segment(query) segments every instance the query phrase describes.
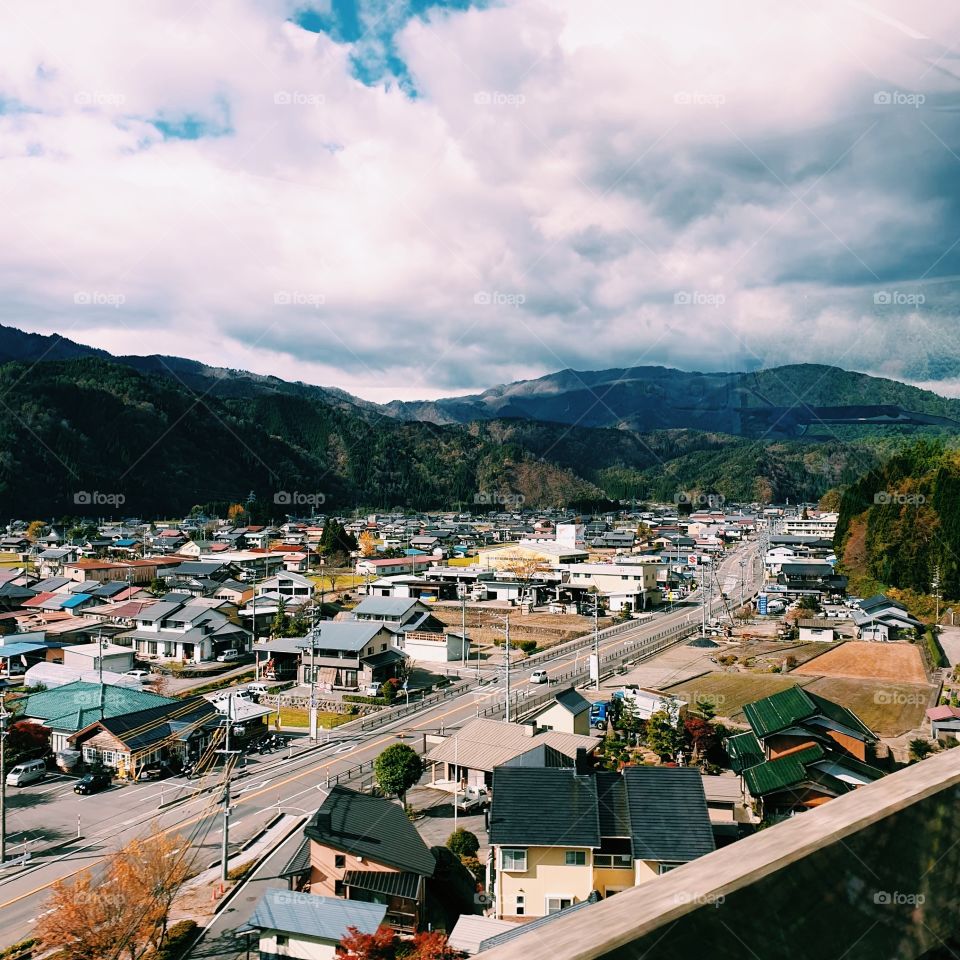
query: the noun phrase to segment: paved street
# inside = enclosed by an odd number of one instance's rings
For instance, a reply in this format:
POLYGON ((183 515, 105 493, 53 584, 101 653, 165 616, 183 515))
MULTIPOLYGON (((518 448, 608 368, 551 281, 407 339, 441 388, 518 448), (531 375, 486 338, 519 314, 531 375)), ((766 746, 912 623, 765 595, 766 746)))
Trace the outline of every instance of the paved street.
MULTIPOLYGON (((0 947, 27 937, 53 883, 100 862, 105 854, 156 825, 162 830, 179 832, 192 842, 210 843, 203 867, 217 859, 220 823, 218 812, 219 788, 204 791, 203 786, 216 786, 215 781, 186 782, 181 779, 114 787, 104 793, 82 798, 74 796, 69 780, 56 778, 14 794, 9 829, 21 838, 30 831, 46 831, 51 839, 64 839, 76 833, 78 816, 84 840, 50 856, 39 857, 24 867, 8 867, 0 885, 0 947), (180 801, 158 813, 158 805, 180 801)), ((370 763, 385 747, 400 740, 420 746, 426 733, 454 728, 505 697, 501 683, 473 689, 373 730, 361 731, 356 721, 330 732, 330 740, 314 746, 303 740, 285 754, 260 757, 234 785, 234 830, 247 818, 255 818, 271 808, 313 811, 329 778, 359 763, 370 763)), ((673 608, 601 642, 601 655, 606 656, 673 626, 700 622, 699 608, 691 604, 673 608)), ((560 651, 535 665, 554 675, 585 664, 586 649, 560 651)), ((547 692, 541 687, 529 685, 530 667, 517 666, 510 681, 514 691, 547 692)), ((751 545, 729 555, 721 565, 720 580, 735 573, 738 558, 756 547, 751 545)), ((239 916, 249 894, 248 890, 235 908, 239 916)), ((643 649, 631 651, 631 656, 643 656, 643 649)), ((21 853, 14 844, 9 856, 21 853)), ((715 610, 722 610, 722 601, 715 601, 715 610)), ((747 596, 756 592, 748 583, 747 596)), ((268 862, 280 857, 280 850, 268 862)))

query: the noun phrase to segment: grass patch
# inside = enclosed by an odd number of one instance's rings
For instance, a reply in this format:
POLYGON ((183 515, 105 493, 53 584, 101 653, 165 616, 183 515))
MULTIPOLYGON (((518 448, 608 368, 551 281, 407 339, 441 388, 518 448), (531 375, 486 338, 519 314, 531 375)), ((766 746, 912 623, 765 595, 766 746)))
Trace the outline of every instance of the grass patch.
POLYGON ((308 576, 318 587, 326 592, 340 592, 349 590, 358 585, 364 583, 365 577, 351 573, 340 574, 335 576, 336 585, 334 587, 329 576, 325 574, 309 574, 308 576))
POLYGON ((678 696, 694 707, 698 701, 712 705, 717 716, 727 717, 732 720, 743 721, 742 709, 743 705, 773 694, 798 684, 798 680, 773 674, 737 673, 710 673, 670 687, 664 691, 678 696))
POLYGON ((853 711, 863 723, 881 737, 893 737, 902 735, 920 726, 923 722, 926 708, 933 705, 933 687, 927 684, 899 683, 842 678, 821 678, 808 685, 808 689, 853 711))
MULTIPOLYGON (((307 730, 310 725, 310 718, 309 709, 305 708, 281 706, 280 711, 280 726, 302 727, 307 730)), ((318 726, 328 729, 335 727, 354 719, 354 715, 337 713, 328 711, 317 711, 317 718, 318 726)), ((273 714, 274 719, 277 714, 273 714)))

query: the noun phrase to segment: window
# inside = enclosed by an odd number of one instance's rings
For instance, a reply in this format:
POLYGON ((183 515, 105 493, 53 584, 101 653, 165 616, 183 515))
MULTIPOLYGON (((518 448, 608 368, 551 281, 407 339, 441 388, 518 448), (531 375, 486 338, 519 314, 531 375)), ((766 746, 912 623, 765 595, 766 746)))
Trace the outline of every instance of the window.
POLYGON ((287 945, 288 941, 288 936, 284 934, 276 934, 276 942, 277 946, 283 946, 287 945))
POLYGON ((506 848, 501 849, 501 870, 508 872, 526 872, 527 868, 527 849, 506 848))
POLYGON ((633 864, 632 857, 628 854, 594 854, 593 861, 595 867, 604 868, 633 869, 633 864))
POLYGON ((569 865, 582 866, 586 864, 586 858, 585 851, 565 851, 565 865, 569 865))
POLYGON ((346 865, 346 859, 345 855, 340 854, 336 855, 335 854, 334 863, 335 868, 340 869, 344 869, 346 865))
POLYGON ((574 899, 570 896, 549 896, 545 898, 545 910, 548 915, 557 913, 571 906, 574 899))
POLYGON ((518 894, 515 899, 515 916, 523 916, 525 913, 525 895, 521 894, 518 894))
POLYGON ((662 875, 673 870, 677 868, 681 864, 671 863, 660 863, 658 866, 658 874, 662 875))

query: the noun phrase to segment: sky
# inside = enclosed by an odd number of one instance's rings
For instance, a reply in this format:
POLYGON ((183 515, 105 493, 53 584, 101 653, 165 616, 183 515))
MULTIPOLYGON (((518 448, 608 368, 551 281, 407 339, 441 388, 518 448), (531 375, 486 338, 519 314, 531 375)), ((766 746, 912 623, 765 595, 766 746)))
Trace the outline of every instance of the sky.
POLYGON ((559 370, 660 364, 690 370, 749 370, 795 362, 831 363, 960 396, 960 7, 935 0, 814 0, 800 5, 754 0, 605 0, 599 5, 576 0, 331 0, 310 4, 266 0, 31 2, 6 7, 0 53, 0 323, 64 336, 118 353, 161 353, 341 388, 376 402, 455 395, 559 370))

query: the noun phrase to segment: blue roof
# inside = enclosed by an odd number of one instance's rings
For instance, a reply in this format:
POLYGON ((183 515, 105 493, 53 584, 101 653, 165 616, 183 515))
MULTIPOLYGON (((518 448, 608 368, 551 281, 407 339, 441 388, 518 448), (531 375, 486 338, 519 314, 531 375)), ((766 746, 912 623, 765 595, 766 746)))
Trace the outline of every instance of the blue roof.
POLYGON ((113 546, 122 547, 128 547, 136 545, 139 541, 132 539, 121 539, 113 542, 113 546))
POLYGON ((73 596, 62 603, 62 608, 69 609, 76 607, 93 598, 89 594, 81 593, 73 596))
POLYGON ((339 943, 348 932, 348 928, 355 927, 361 934, 374 934, 383 921, 387 909, 386 905, 321 896, 278 889, 269 889, 264 894, 247 924, 252 928, 294 934, 339 943))
POLYGON ((0 659, 23 655, 34 651, 46 649, 46 645, 43 643, 16 642, 0 645, 0 659))

